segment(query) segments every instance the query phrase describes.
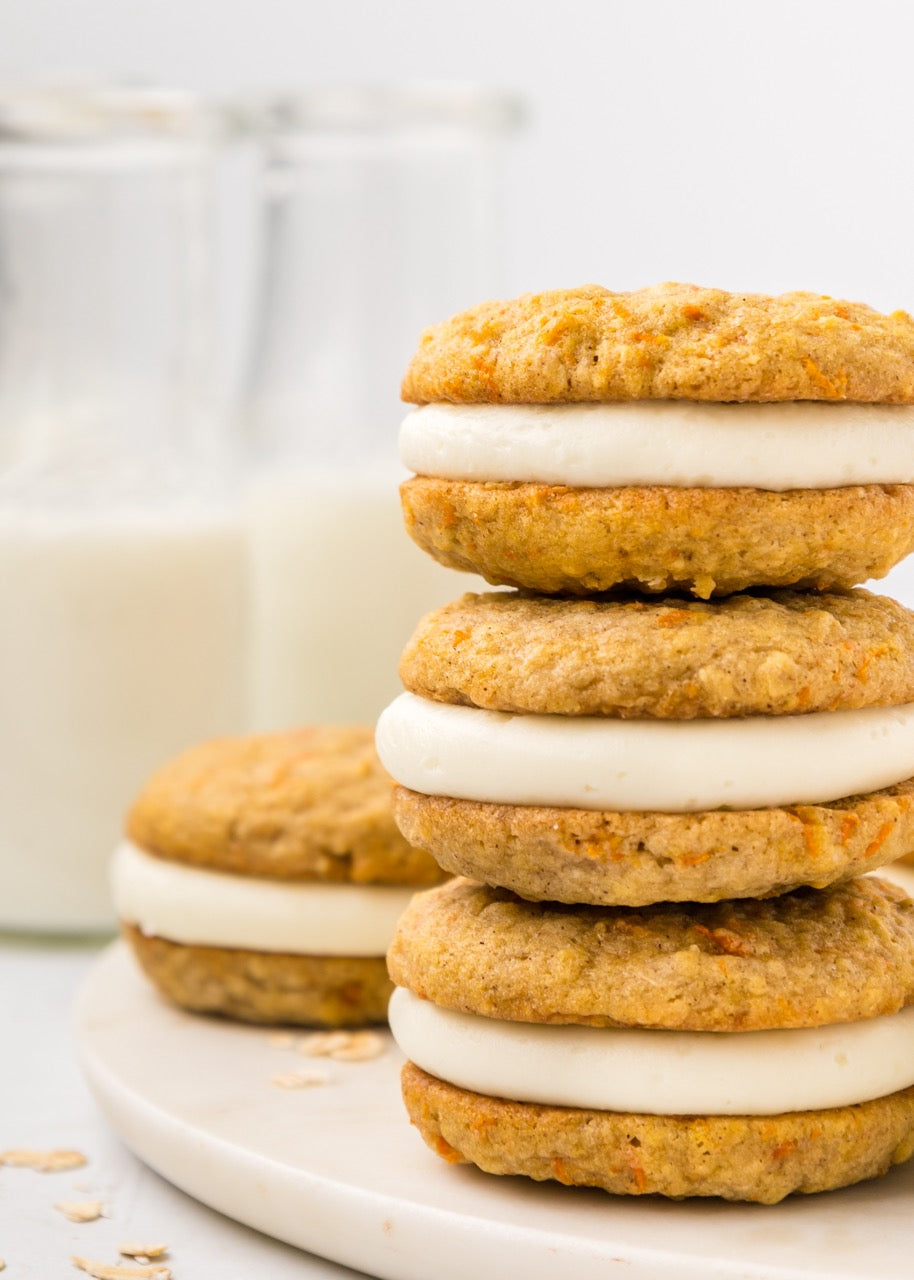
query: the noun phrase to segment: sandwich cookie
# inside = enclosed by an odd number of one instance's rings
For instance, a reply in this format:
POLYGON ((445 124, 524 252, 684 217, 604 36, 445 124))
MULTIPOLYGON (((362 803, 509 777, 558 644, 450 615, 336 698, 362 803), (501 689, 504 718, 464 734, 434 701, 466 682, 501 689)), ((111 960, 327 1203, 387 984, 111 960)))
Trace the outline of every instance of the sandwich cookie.
POLYGON ((799 292, 772 297, 665 283, 627 294, 590 286, 482 304, 426 331, 403 381, 403 399, 421 406, 407 417, 401 433, 401 459, 416 475, 400 489, 407 529, 419 545, 447 566, 479 572, 490 581, 550 593, 589 594, 621 586, 653 593, 682 589, 703 598, 756 586, 847 587, 884 574, 914 548, 914 322, 901 310, 885 316, 862 304, 799 292))
POLYGON ((897 887, 867 876, 823 891, 801 890, 776 899, 615 909, 526 902, 509 893, 460 879, 416 896, 400 921, 388 961, 397 988, 390 1005, 391 1028, 407 1059, 402 1089, 409 1114, 430 1147, 449 1162, 471 1162, 487 1172, 598 1187, 620 1194, 708 1196, 773 1203, 792 1193, 828 1190, 882 1174, 914 1152, 914 903, 897 887))
POLYGON ((397 782, 393 810, 403 833, 451 872, 509 888, 527 899, 638 906, 660 901, 698 901, 775 895, 805 884, 820 887, 873 869, 914 850, 914 615, 894 601, 859 590, 819 595, 787 591, 735 596, 716 602, 631 599, 558 599, 507 592, 469 595, 423 618, 404 652, 400 672, 407 691, 382 714, 376 736, 381 758, 397 782))
POLYGON ((164 995, 185 1008, 254 1022, 341 1027, 384 1021, 391 988, 383 958, 397 919, 416 888, 438 882, 443 874, 427 852, 409 846, 396 829, 391 812, 391 781, 377 760, 369 727, 311 727, 291 732, 206 742, 165 765, 148 782, 128 815, 126 838, 116 852, 112 870, 113 895, 122 930, 144 970, 164 995))

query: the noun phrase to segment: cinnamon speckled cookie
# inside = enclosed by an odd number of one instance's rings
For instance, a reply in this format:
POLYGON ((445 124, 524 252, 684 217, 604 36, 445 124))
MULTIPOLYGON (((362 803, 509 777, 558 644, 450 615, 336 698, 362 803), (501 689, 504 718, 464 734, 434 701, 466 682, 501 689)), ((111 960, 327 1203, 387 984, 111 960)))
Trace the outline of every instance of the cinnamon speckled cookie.
POLYGON ((443 873, 427 852, 407 844, 392 822, 391 781, 377 761, 369 727, 322 727, 204 743, 163 766, 142 791, 127 818, 128 837, 115 854, 112 870, 115 903, 124 933, 144 971, 166 997, 187 1009, 261 1023, 280 1022, 312 1026, 349 1026, 384 1020, 390 990, 384 958, 396 919, 416 888, 440 880, 443 873))
POLYGON ((706 1196, 773 1204, 790 1194, 828 1191, 885 1174, 893 1165, 905 1162, 914 1154, 914 1087, 852 1106, 766 1116, 700 1116, 674 1117, 545 1106, 483 1095, 456 1087, 407 1063, 402 1074, 403 1097, 410 1118, 429 1147, 449 1164, 470 1163, 493 1175, 516 1175, 573 1186, 597 1187, 618 1195, 658 1194, 675 1199, 706 1196))
POLYGON ((745 487, 724 489, 646 485, 604 489, 517 482, 469 482, 433 476, 415 476, 400 489, 406 530, 416 543, 446 567, 480 573, 488 582, 550 593, 585 595, 621 587, 653 594, 681 590, 705 599, 763 585, 833 590, 881 577, 914 549, 914 488, 910 485, 872 485, 776 492, 745 487))
POLYGON ((889 598, 860 590, 837 593, 782 592, 734 596, 714 604, 676 599, 646 600, 628 597, 583 600, 553 599, 512 592, 469 594, 424 616, 404 650, 399 671, 405 688, 423 698, 505 712, 671 719, 795 714, 914 702, 914 614, 889 598))
POLYGON ((906 1049, 914 1037, 914 904, 895 887, 868 877, 821 893, 804 891, 768 901, 628 910, 534 904, 464 880, 419 894, 401 922, 388 961, 398 987, 391 1008, 393 1032, 410 1060, 403 1072, 403 1094, 410 1117, 431 1149, 450 1163, 469 1162, 492 1174, 514 1174, 633 1195, 708 1196, 773 1203, 792 1193, 828 1190, 881 1174, 914 1154, 914 1061, 906 1049), (882 1073, 889 1056, 898 1069, 882 1073))
POLYGON ((846 587, 884 574, 914 548, 914 477, 904 449, 890 461, 887 447, 913 428, 914 322, 904 311, 883 315, 864 305, 802 292, 772 297, 667 283, 629 294, 589 286, 485 303, 425 331, 403 381, 403 398, 418 405, 450 406, 447 422, 415 414, 403 460, 418 474, 401 488, 406 527, 417 543, 446 566, 479 572, 491 582, 551 593, 587 594, 620 586, 651 593, 682 589, 704 599, 756 586, 846 587), (597 409, 599 422, 585 428, 568 413, 583 406, 597 409), (643 430, 634 432, 629 407, 643 408, 643 430))
POLYGON ((914 904, 898 886, 866 876, 826 890, 800 890, 777 898, 701 904, 659 904, 639 909, 587 907, 524 901, 508 892, 459 878, 416 896, 398 924, 387 962, 393 981, 438 1006, 488 1018, 537 1023, 729 1032, 821 1025, 872 1018, 895 1012, 914 1000, 914 904))
POLYGON ((511 889, 526 899, 589 904, 641 906, 656 902, 713 902, 733 896, 756 898, 775 896, 806 885, 818 888, 883 867, 897 858, 914 862, 914 779, 893 788, 827 804, 731 811, 722 809, 692 814, 588 811, 584 809, 496 804, 423 794, 400 787, 394 791, 394 813, 406 838, 433 851, 441 866, 452 873, 511 889))
POLYGON ((771 297, 670 282, 632 292, 614 292, 596 285, 524 295, 514 300, 485 302, 425 331, 403 381, 403 399, 419 403, 431 401, 537 403, 685 398, 706 401, 844 400, 891 403, 914 402, 914 320, 903 310, 884 315, 865 305, 802 291, 771 297))
POLYGON ((211 741, 193 747, 156 770, 134 801, 127 818, 127 836, 154 856, 194 866, 259 877, 357 883, 432 884, 441 878, 439 869, 426 852, 409 846, 399 835, 390 810, 391 780, 378 762, 369 726, 310 726, 290 731, 211 741))
POLYGON ((232 948, 181 944, 143 933, 133 924, 122 929, 146 975, 175 1004, 197 1013, 214 1014, 252 1023, 336 1027, 384 1023, 392 987, 383 957, 352 957, 297 955, 232 948))

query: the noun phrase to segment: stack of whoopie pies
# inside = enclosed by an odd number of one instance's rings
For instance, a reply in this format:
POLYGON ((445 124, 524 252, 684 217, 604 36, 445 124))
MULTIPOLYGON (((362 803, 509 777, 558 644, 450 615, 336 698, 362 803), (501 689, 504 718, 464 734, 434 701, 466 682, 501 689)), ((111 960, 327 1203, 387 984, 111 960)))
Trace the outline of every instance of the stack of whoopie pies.
POLYGON ((669 284, 627 295, 592 287, 484 304, 426 332, 404 382, 404 398, 417 404, 401 434, 402 459, 416 474, 401 490, 408 531, 439 561, 517 590, 468 595, 422 620, 402 659, 405 693, 383 713, 376 736, 381 759, 398 783, 394 810, 404 835, 459 877, 412 899, 390 951, 392 1029, 409 1060, 402 1080, 408 1112, 430 1146, 449 1161, 629 1194, 710 1195, 767 1202, 870 1178, 914 1154, 914 904, 896 886, 864 874, 914 849, 914 613, 854 585, 883 573, 914 548, 914 320, 817 295, 757 296, 669 284))

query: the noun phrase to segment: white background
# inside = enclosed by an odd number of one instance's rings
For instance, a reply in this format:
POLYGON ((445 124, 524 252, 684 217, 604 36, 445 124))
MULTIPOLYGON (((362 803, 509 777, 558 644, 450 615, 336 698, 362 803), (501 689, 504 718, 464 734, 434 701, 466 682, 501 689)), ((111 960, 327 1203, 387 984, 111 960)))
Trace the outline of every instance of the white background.
POLYGON ((331 80, 467 79, 518 90, 530 102, 531 126, 516 151, 511 194, 512 292, 592 281, 623 289, 673 277, 738 289, 778 290, 799 287, 859 298, 884 308, 914 306, 912 117, 911 58, 914 6, 905 0, 580 0, 471 0, 449 4, 432 0, 0 0, 0 69, 8 74, 66 72, 133 73, 210 91, 303 86, 331 80))

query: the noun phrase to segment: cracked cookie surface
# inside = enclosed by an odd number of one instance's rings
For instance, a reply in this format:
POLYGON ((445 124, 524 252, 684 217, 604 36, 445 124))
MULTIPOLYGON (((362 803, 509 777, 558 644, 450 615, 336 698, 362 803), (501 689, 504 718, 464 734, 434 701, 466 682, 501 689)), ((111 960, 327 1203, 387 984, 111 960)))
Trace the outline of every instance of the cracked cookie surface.
POLYGON ((800 890, 774 898, 732 900, 709 904, 659 904, 642 908, 579 906, 524 901, 510 892, 459 879, 416 895, 400 920, 387 960, 393 982, 445 1008, 509 1021, 712 1031, 743 1031, 814 1026, 865 1019, 895 1012, 914 1000, 914 903, 897 887, 871 876, 821 890, 800 890))
POLYGON ((914 614, 889 598, 860 590, 843 593, 780 593, 733 596, 714 604, 676 599, 555 599, 508 592, 469 594, 423 617, 404 651, 399 670, 406 690, 439 701, 507 712, 673 719, 788 714, 904 704, 914 701, 914 614))
POLYGON ((439 868, 425 851, 410 847, 397 830, 391 813, 391 780, 376 757, 371 727, 315 726, 287 732, 217 740, 198 745, 162 766, 148 781, 128 813, 127 834, 142 849, 166 860, 243 875, 279 879, 388 884, 430 884, 442 879, 439 868))
POLYGON ((435 401, 529 403, 677 398, 716 401, 848 400, 881 403, 914 403, 914 321, 904 310, 885 315, 865 305, 806 292, 792 292, 777 296, 733 292, 681 283, 666 283, 631 292, 614 292, 597 285, 527 294, 513 300, 484 302, 424 331, 402 384, 403 400, 419 403, 435 401))

